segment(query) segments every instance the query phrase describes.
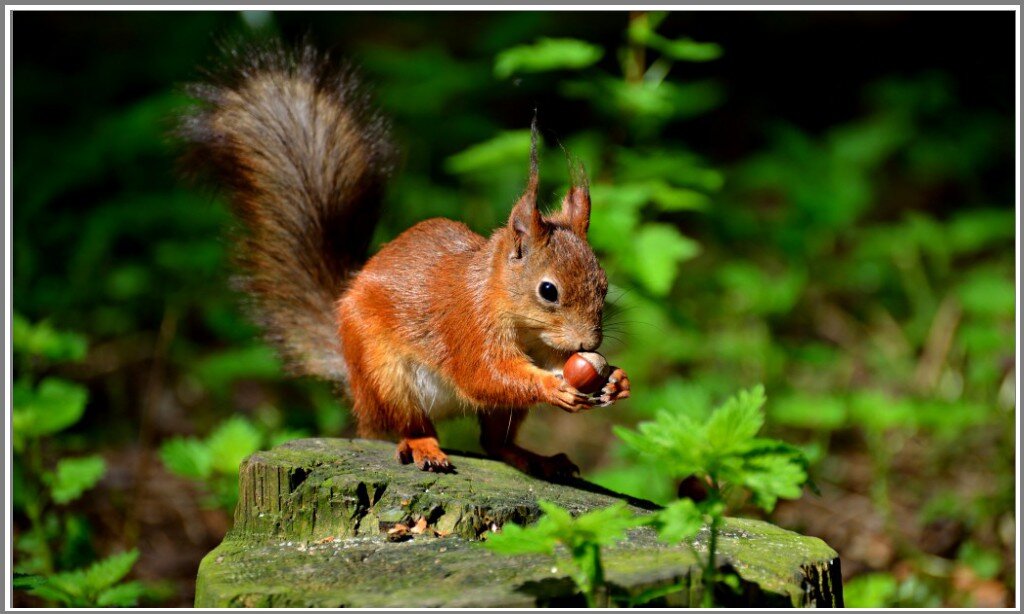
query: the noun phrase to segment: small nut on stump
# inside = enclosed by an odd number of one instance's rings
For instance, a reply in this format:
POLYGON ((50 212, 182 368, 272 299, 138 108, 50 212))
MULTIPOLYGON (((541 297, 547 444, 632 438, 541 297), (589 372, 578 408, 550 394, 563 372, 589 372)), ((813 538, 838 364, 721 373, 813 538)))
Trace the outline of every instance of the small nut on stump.
POLYGON ((606 359, 601 354, 594 352, 580 352, 572 355, 566 362, 563 369, 563 376, 566 382, 581 392, 588 394, 598 393, 606 384, 610 369, 606 359))

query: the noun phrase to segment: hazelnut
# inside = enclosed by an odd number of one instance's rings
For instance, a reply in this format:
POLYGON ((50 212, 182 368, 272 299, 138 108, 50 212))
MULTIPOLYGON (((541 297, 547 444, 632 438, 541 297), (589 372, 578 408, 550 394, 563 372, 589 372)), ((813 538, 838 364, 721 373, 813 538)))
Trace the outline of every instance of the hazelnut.
POLYGON ((606 384, 609 373, 609 366, 606 359, 600 354, 595 352, 578 352, 569 357, 563 368, 563 376, 566 382, 584 394, 593 394, 599 392, 606 384))

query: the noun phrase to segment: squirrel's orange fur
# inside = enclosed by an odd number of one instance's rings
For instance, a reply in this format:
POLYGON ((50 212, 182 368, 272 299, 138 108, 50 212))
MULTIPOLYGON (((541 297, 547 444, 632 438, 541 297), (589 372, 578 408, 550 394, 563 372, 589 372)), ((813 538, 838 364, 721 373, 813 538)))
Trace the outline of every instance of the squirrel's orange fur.
POLYGON ((454 413, 475 412, 480 416, 482 445, 488 453, 526 471, 548 477, 565 477, 577 469, 563 454, 545 458, 515 446, 514 438, 529 406, 546 402, 571 412, 629 397, 628 378, 617 368, 599 398, 586 397, 561 380, 561 366, 574 351, 596 349, 602 341, 601 320, 608 280, 586 240, 591 204, 585 180, 571 188, 558 213, 544 217, 538 209, 536 151, 532 153, 528 187, 512 210, 508 223, 484 239, 459 222, 443 219, 426 220, 403 232, 354 272, 367 247, 393 151, 384 122, 369 107, 349 71, 338 71, 308 46, 293 54, 275 46, 239 55, 241 63, 211 84, 192 89, 202 104, 186 116, 181 132, 191 145, 188 156, 194 165, 211 166, 229 190, 233 206, 248 231, 238 248, 244 288, 253 298, 256 316, 294 371, 343 382, 350 395, 361 436, 399 436, 398 458, 427 470, 446 471, 452 469, 438 442, 432 420, 454 413))

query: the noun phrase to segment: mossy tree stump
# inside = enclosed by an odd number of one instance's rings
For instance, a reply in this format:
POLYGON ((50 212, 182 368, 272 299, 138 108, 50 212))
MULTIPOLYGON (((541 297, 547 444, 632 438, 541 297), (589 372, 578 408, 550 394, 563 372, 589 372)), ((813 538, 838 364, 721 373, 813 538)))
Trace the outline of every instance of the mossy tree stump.
MULTIPOLYGON (((533 479, 501 463, 473 457, 452 456, 458 474, 427 474, 394 461, 394 444, 364 440, 304 439, 251 455, 240 468, 240 496, 233 527, 223 542, 203 559, 197 576, 196 607, 500 607, 571 606, 584 604, 565 570, 544 556, 501 556, 479 547, 480 538, 507 522, 530 523, 540 516, 537 500, 546 498, 577 514, 608 505, 623 497, 583 481, 563 486, 533 479), (397 523, 411 525, 423 516, 431 529, 400 542, 390 541, 386 532, 397 523)), ((715 589, 717 602, 727 605, 780 606, 842 606, 842 590, 837 553, 817 538, 805 537, 756 520, 728 519, 719 536, 718 567, 731 567, 743 582, 740 591, 724 586, 715 589)), ((706 530, 689 545, 660 544, 651 529, 636 529, 616 546, 603 551, 606 576, 612 595, 620 600, 653 588, 678 585, 680 589, 649 604, 681 606, 700 603, 701 567, 697 554, 706 552, 706 530)), ((653 503, 626 498, 638 514, 657 509, 653 503)))

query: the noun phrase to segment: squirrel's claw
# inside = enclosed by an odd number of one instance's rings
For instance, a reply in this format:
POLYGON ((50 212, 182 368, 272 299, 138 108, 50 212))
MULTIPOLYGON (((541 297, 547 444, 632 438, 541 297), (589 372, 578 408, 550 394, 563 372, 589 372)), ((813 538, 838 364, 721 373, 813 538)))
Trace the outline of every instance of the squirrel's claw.
POLYGON ((630 383, 628 377, 621 368, 613 367, 613 371, 609 377, 607 383, 602 390, 602 394, 598 399, 602 408, 610 405, 616 401, 629 398, 630 394, 630 383))

